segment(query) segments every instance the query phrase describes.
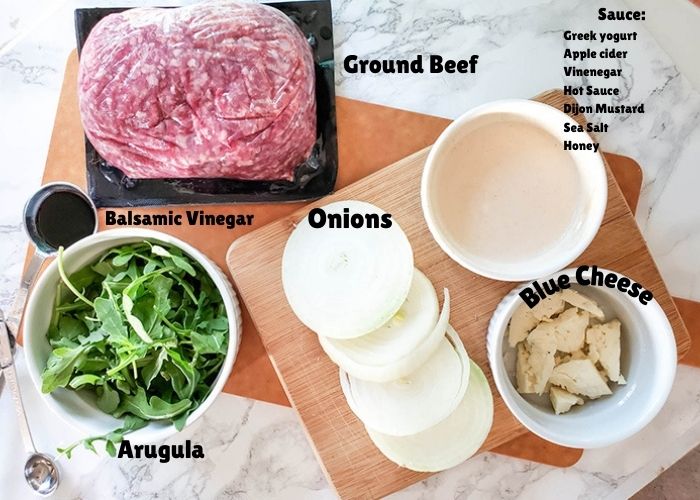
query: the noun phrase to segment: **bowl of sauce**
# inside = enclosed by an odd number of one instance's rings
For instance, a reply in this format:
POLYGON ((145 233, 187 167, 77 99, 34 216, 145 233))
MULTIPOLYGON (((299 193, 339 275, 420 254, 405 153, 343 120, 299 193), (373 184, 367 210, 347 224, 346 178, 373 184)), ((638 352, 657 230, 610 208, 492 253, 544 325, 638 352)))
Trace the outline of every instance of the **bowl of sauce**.
POLYGON ((590 136, 584 132, 565 131, 565 124, 575 124, 569 116, 548 105, 528 100, 504 100, 483 105, 469 111, 457 119, 442 133, 429 153, 422 176, 421 201, 426 222, 435 240, 450 257, 465 268, 488 278, 507 281, 524 281, 550 274, 564 268, 582 254, 593 239, 601 224, 607 203, 607 174, 601 154, 589 150, 565 151, 565 141, 592 144, 590 136))

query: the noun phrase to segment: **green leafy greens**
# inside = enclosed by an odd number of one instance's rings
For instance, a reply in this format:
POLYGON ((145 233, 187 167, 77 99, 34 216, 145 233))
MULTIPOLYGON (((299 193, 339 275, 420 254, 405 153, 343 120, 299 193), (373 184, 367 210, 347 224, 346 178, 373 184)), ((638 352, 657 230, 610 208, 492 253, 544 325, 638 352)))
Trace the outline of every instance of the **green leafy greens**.
MULTIPOLYGON (((180 431, 187 418, 207 396, 224 360, 228 344, 228 320, 221 295, 209 276, 199 265, 177 248, 163 246, 146 241, 110 249, 96 262, 67 277, 63 264, 63 248, 59 250, 57 259, 61 279, 47 336, 52 349, 42 376, 42 391, 47 394, 59 388, 93 393, 96 405, 104 412, 123 420, 123 426, 105 435, 87 438, 81 444, 95 452, 94 441, 104 441, 107 452, 114 457, 116 446, 126 434, 143 427, 151 420, 171 421, 180 431)), ((80 442, 58 451, 68 456, 80 442)))

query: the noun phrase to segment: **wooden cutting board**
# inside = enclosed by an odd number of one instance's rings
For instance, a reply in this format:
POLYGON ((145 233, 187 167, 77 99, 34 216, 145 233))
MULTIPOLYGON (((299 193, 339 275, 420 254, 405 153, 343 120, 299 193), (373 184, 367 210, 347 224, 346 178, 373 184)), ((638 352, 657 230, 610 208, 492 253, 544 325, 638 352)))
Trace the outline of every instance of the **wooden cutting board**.
MULTIPOLYGON (((336 98, 341 172, 336 186, 342 187, 433 143, 442 130, 449 124, 451 120, 343 98, 336 98), (392 123, 401 123, 401 127, 386 127, 392 123)), ((43 179, 43 183, 64 180, 85 187, 84 152, 84 138, 77 107, 76 83, 77 73, 77 55, 73 52, 68 59, 43 179)), ((229 393, 289 406, 288 400, 244 306, 243 334, 241 348, 231 376, 224 390, 229 393)), ((570 466, 581 457, 581 450, 560 447, 543 440, 530 433, 525 433, 491 451, 557 466, 570 466)), ((210 228, 193 227, 186 231, 181 228, 163 228, 201 249, 226 270, 224 257, 229 244, 244 231, 230 233, 210 228)), ((635 208, 641 186, 641 169, 632 159, 606 153, 606 158, 630 205, 635 208)), ((257 225, 295 211, 301 204, 287 205, 270 205, 217 207, 217 212, 228 213, 255 210, 257 225)), ((700 327, 700 303, 682 300, 682 312, 697 320, 690 325, 700 327)), ((696 353, 691 352, 684 361, 694 362, 700 367, 700 331, 697 331, 696 353)), ((154 209, 137 209, 138 213, 153 213, 154 209)))
MULTIPOLYGON (((339 158, 341 166, 337 186, 342 187, 433 143, 442 130, 449 124, 451 120, 343 98, 336 98, 339 141, 339 158), (401 123, 402 127, 386 129, 386 123, 401 123)), ((84 137, 78 110, 76 89, 77 73, 77 57, 74 51, 68 59, 43 179, 43 183, 63 180, 85 187, 84 150, 84 137)), ((243 332, 241 346, 231 375, 224 389, 228 393, 287 406, 290 404, 247 311, 243 305, 243 332)), ((181 238, 199 248, 226 271, 225 258, 227 249, 235 238, 254 228, 298 209, 303 204, 284 204, 280 205, 243 205, 216 207, 216 211, 222 213, 255 213, 257 225, 230 233, 224 230, 199 226, 186 228, 176 227, 159 229, 181 238)), ((527 433, 493 450, 503 454, 563 467, 574 464, 581 456, 581 450, 561 447, 548 442, 531 433, 527 433)), ((622 172, 633 171, 636 164, 631 160, 623 157, 614 157, 613 166, 620 165, 622 172)), ((138 208, 135 213, 154 213, 162 209, 138 208)), ((104 230, 104 210, 100 210, 100 230, 104 230)), ((182 206, 167 208, 182 212, 182 206)), ((212 210, 212 206, 200 208, 212 210)))
MULTIPOLYGON (((423 218, 419 200, 420 177, 428 149, 426 148, 280 220, 236 240, 231 246, 227 259, 235 284, 250 313, 289 398, 299 414, 325 470, 342 498, 379 497, 401 489, 428 476, 398 467, 385 458, 372 444, 360 423, 347 406, 338 383, 337 368, 323 352, 315 335, 300 323, 289 307, 281 287, 280 272, 283 248, 295 224, 306 216, 310 208, 343 199, 358 199, 373 203, 390 213, 405 231, 413 246, 416 265, 429 277, 437 289, 449 288, 452 296, 451 323, 460 334, 470 355, 483 369, 492 384, 492 377, 487 363, 485 336, 488 321, 496 305, 514 284, 486 279, 463 269, 447 257, 432 239, 423 218)), ((632 213, 610 171, 608 175, 609 193, 606 214, 598 234, 584 255, 573 264, 589 263, 612 269, 629 276, 651 290, 668 317, 675 334, 679 353, 685 353, 691 344, 688 333, 650 255, 632 213)), ((508 410, 497 392, 493 389, 495 410, 493 428, 483 447, 487 451, 507 442, 525 431, 508 410)), ((535 98, 559 109, 569 99, 560 91, 551 91, 535 98)))

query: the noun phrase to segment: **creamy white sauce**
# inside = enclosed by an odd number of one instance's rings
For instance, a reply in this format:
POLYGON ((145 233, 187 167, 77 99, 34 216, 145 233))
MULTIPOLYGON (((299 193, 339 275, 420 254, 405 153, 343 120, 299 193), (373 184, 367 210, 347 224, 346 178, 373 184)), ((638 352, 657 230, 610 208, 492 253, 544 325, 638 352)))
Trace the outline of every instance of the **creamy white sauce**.
POLYGON ((503 115, 494 119, 474 130, 467 132, 443 151, 439 158, 435 190, 440 196, 436 201, 437 215, 453 244, 463 251, 489 260, 512 263, 540 255, 553 247, 564 236, 578 212, 580 203, 579 175, 574 161, 554 136, 532 124, 503 115))

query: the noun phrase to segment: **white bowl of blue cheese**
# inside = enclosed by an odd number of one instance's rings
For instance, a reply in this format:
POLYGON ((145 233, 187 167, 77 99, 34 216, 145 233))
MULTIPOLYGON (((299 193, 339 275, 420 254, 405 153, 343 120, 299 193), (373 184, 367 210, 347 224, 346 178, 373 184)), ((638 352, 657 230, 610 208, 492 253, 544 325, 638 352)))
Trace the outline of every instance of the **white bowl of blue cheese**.
POLYGON ((671 327, 659 304, 653 299, 645 304, 616 289, 603 286, 581 286, 575 281, 576 269, 568 269, 556 274, 554 278, 564 275, 571 277, 571 286, 546 297, 532 308, 525 304, 519 294, 529 283, 517 287, 505 297, 497 307, 490 322, 487 338, 488 356, 496 385, 507 406, 524 426, 541 437, 562 446, 581 448, 603 447, 627 438, 641 429, 653 419, 668 397, 676 372, 676 345, 671 327))

